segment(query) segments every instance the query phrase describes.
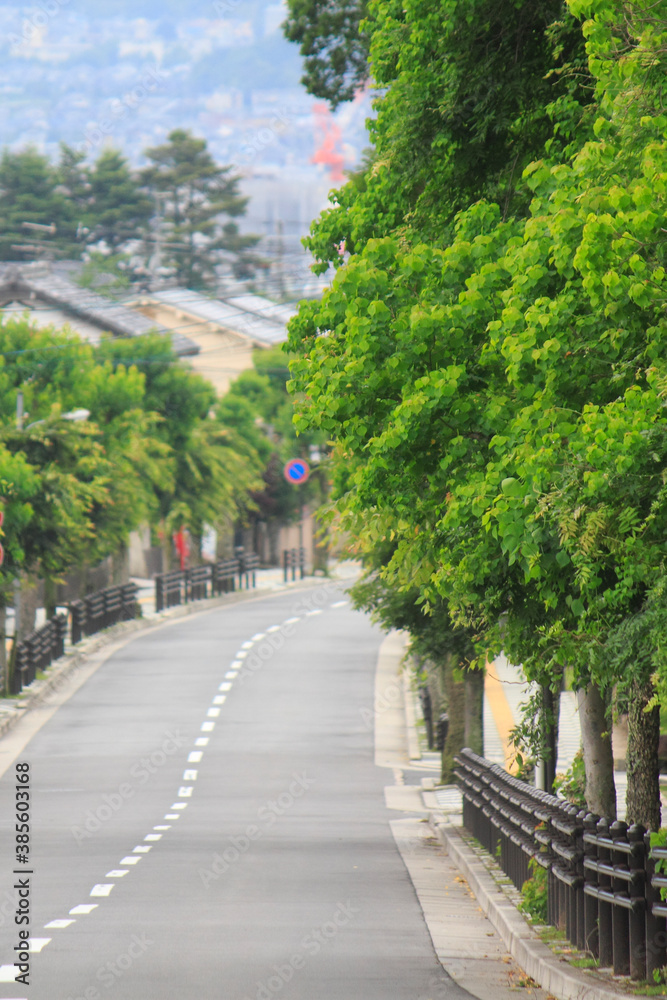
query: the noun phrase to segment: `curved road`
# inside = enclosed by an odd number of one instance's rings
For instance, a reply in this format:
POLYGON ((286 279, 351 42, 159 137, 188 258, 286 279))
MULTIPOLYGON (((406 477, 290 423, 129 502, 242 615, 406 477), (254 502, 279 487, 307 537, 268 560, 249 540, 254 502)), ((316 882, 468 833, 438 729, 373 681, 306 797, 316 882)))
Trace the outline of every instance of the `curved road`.
POLYGON ((386 773, 374 765, 373 731, 367 720, 373 704, 374 672, 382 634, 332 586, 289 592, 207 611, 142 633, 111 655, 38 730, 15 760, 30 764, 32 803, 32 865, 13 862, 15 762, 0 780, 2 831, 0 903, 0 1000, 436 1000, 469 996, 450 980, 437 961, 414 890, 393 840, 383 796, 386 773), (14 917, 19 891, 12 886, 30 879, 30 986, 14 982, 14 947, 20 943, 14 917))

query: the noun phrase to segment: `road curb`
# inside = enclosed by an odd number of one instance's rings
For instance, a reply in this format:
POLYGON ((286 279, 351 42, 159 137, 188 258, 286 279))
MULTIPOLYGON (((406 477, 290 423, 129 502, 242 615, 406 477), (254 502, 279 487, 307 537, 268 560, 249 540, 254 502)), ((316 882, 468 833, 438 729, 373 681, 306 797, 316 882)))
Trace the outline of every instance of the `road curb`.
POLYGON ((0 720, 0 740, 32 709, 36 707, 50 694, 56 690, 95 653, 126 638, 131 638, 133 633, 147 632, 182 618, 247 601, 282 595, 292 590, 308 589, 321 581, 322 577, 314 577, 304 580, 291 582, 279 588, 238 591, 166 609, 155 616, 122 622, 83 640, 74 647, 70 647, 63 657, 55 661, 48 667, 42 680, 36 681, 19 697, 13 708, 6 712, 0 720))
POLYGON ((473 852, 454 828, 443 823, 437 813, 429 813, 430 825, 452 859, 466 879, 480 906, 502 938, 507 949, 520 967, 543 988, 560 1000, 615 1000, 628 995, 628 991, 610 989, 591 981, 585 974, 569 965, 565 959, 559 959, 539 938, 512 902, 495 883, 486 866, 473 852))

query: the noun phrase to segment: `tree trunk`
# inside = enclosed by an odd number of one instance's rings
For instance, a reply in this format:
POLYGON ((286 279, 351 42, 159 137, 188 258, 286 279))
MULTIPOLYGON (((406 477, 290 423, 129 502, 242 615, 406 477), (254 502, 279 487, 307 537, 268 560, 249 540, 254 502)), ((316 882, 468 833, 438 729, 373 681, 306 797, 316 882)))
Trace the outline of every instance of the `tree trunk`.
POLYGON ((327 526, 318 522, 315 515, 311 515, 313 519, 313 571, 317 570, 328 576, 329 534, 327 526))
POLYGON ((21 573, 19 579, 19 586, 15 591, 15 595, 18 590, 18 615, 15 609, 15 627, 18 641, 21 641, 35 629, 37 608, 39 601, 38 581, 35 577, 21 573))
POLYGON ((2 602, 0 602, 0 674, 5 696, 9 696, 9 664, 7 656, 6 621, 6 607, 3 596, 2 602))
POLYGON ((464 683, 454 679, 454 670, 457 665, 456 659, 448 653, 446 657, 444 670, 448 704, 449 727, 442 755, 441 781, 445 784, 449 783, 453 780, 454 757, 465 745, 465 700, 464 683))
POLYGON ((660 710, 658 704, 646 713, 645 709, 656 693, 650 680, 633 682, 629 703, 627 762, 628 787, 627 792, 627 822, 638 823, 653 831, 660 830, 661 812, 659 780, 658 748, 660 731, 660 710))
POLYGON ((542 689, 543 703, 543 739, 545 756, 544 761, 544 776, 545 790, 549 793, 553 793, 553 785, 556 773, 558 745, 560 698, 560 689, 555 693, 549 685, 544 685, 542 689))
POLYGON ((465 706, 464 717, 464 742, 466 746, 482 757, 484 752, 483 723, 484 682, 485 674, 484 670, 466 670, 464 677, 465 706))
POLYGON ((57 599, 57 583, 51 578, 45 578, 43 582, 44 586, 44 597, 45 615, 48 622, 56 613, 57 599))
POLYGON ((163 557, 163 572, 166 573, 172 571, 173 548, 174 550, 172 539, 167 529, 166 522, 162 520, 160 527, 159 539, 163 557))
POLYGON ((605 703, 597 686, 591 685, 587 689, 578 691, 579 714, 581 729, 586 781, 586 800, 588 809, 593 813, 611 820, 616 818, 616 791, 614 781, 611 735, 611 723, 607 718, 605 703))
POLYGON ((111 562, 112 574, 112 585, 119 586, 126 584, 129 579, 129 563, 128 550, 127 546, 123 544, 112 556, 111 562))

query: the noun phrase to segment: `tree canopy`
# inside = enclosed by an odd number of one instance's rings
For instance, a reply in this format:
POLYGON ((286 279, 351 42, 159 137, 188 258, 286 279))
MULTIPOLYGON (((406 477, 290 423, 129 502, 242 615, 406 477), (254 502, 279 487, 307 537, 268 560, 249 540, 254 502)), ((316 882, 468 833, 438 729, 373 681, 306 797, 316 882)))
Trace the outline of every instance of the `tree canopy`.
MULTIPOLYGON (((445 603, 453 624, 470 630, 479 657, 501 648, 539 682, 558 687, 564 664, 575 666, 575 684, 606 691, 624 684, 645 707, 652 702, 651 674, 660 662, 659 629, 646 627, 663 608, 664 541, 665 247, 658 201, 667 176, 667 126, 660 95, 667 26, 637 4, 620 23, 612 2, 530 5, 506 4, 464 22, 461 5, 412 3, 403 10, 381 0, 371 4, 371 63, 386 91, 377 101, 374 154, 365 173, 336 195, 338 205, 320 218, 309 241, 324 263, 333 260, 339 272, 321 303, 307 304, 290 326, 297 427, 321 429, 334 440, 338 461, 336 513, 349 533, 362 540, 369 566, 377 568, 377 546, 393 548, 379 571, 385 584, 414 598, 427 614, 445 603), (618 638, 631 622, 643 655, 630 662, 618 638), (581 69, 584 39, 589 69, 581 69)), ((657 781, 646 761, 630 773, 631 816, 656 826, 657 781)))
POLYGON ((126 545, 130 531, 146 521, 171 533, 172 526, 185 526, 200 536, 204 523, 224 524, 235 519, 247 504, 248 492, 260 486, 261 463, 251 446, 214 416, 214 388, 179 362, 168 338, 156 334, 127 340, 108 338, 98 346, 83 343, 70 331, 38 330, 20 316, 0 324, 0 476, 6 512, 4 527, 6 556, 0 575, 0 589, 5 598, 14 577, 23 572, 54 579, 78 564, 92 565, 126 545), (26 414, 23 427, 16 427, 16 392, 23 392, 26 414), (90 415, 83 421, 70 422, 70 413, 84 410, 90 415))
POLYGON ((229 166, 216 164, 205 142, 184 130, 175 130, 165 144, 145 151, 151 165, 143 171, 134 171, 120 151, 106 147, 94 163, 86 164, 84 151, 61 144, 59 160, 55 164, 32 147, 16 152, 5 150, 0 159, 0 260, 34 259, 42 256, 84 260, 86 266, 83 282, 94 285, 102 275, 108 292, 134 281, 144 281, 149 270, 174 278, 189 288, 216 287, 218 267, 229 263, 237 276, 250 277, 257 262, 251 251, 258 237, 239 234, 237 221, 246 211, 247 199, 239 194, 239 179, 229 166))
POLYGON ((352 99, 358 89, 366 83, 369 71, 368 64, 369 35, 363 26, 368 4, 365 0, 288 0, 288 17, 284 25, 285 36, 291 41, 299 44, 304 61, 305 73, 301 81, 310 93, 329 102, 334 109, 341 103, 352 99))

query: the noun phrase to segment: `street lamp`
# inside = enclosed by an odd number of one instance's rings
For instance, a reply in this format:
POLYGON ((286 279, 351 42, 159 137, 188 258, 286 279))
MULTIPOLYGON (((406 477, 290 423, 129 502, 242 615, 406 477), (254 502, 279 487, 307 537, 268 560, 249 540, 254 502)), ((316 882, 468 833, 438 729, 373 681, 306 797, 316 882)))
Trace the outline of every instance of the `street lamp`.
MULTIPOLYGON (((23 390, 17 391, 16 410, 16 425, 18 430, 27 430, 47 422, 45 418, 34 422, 28 425, 24 429, 23 422, 27 415, 24 410, 24 401, 23 390)), ((91 413, 88 409, 82 408, 77 409, 61 414, 57 419, 66 420, 72 422, 78 422, 86 420, 90 417, 91 413)))

